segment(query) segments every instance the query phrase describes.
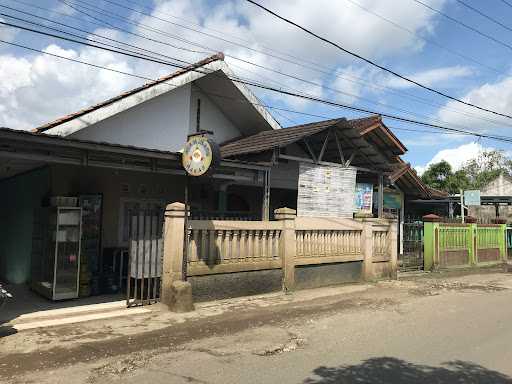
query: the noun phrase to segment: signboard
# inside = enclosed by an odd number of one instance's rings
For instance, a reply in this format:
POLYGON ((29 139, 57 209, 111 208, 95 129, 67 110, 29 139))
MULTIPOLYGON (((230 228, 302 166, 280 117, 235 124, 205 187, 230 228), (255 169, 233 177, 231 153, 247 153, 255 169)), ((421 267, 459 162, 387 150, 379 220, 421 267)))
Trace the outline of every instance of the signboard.
POLYGON ((356 169, 333 166, 329 166, 306 163, 300 163, 299 168, 297 210, 297 216, 322 217, 340 217, 351 218, 355 210, 355 203, 356 169))
POLYGON ((385 207, 383 208, 394 209, 400 209, 401 207, 401 195, 398 193, 388 192, 384 192, 383 198, 384 202, 383 206, 385 207))
POLYGON ((373 184, 369 183, 357 183, 355 191, 355 207, 357 211, 363 212, 367 212, 371 213, 372 211, 373 188, 373 184))
POLYGON ((184 148, 182 156, 182 163, 183 167, 190 176, 202 176, 212 172, 215 167, 220 160, 220 152, 216 143, 209 139, 203 135, 199 134, 197 135, 190 136, 184 148))
POLYGON ((464 192, 464 205, 469 206, 477 206, 481 205, 480 195, 480 191, 478 190, 467 190, 465 191, 464 192))

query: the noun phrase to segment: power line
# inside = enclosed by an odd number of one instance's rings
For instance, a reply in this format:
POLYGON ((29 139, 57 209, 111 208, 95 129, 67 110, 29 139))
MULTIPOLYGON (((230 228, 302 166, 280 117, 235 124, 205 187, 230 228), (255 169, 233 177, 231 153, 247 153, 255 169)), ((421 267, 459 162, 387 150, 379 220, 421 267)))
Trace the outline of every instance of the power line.
MULTIPOLYGON (((338 107, 367 114, 379 114, 384 117, 398 121, 445 130, 446 131, 470 134, 476 137, 492 139, 497 141, 512 142, 512 137, 490 135, 457 129, 415 120, 389 114, 376 112, 372 110, 346 105, 328 100, 318 98, 311 96, 299 94, 278 89, 258 83, 245 81, 238 78, 227 77, 235 82, 268 90, 278 93, 317 102, 334 107, 338 107)), ((205 72, 196 67, 186 67, 149 58, 139 56, 138 58, 188 70, 206 74, 216 75, 211 72, 205 72)), ((122 52, 99 46, 94 47, 98 48, 132 57, 136 57, 134 54, 122 52)), ((17 46, 25 48, 45 54, 49 53, 24 46, 18 44, 17 46)), ((39 31, 38 33, 54 37, 58 36, 39 31)), ((94 45, 77 41, 72 41, 82 44, 92 46, 94 45)), ((0 22, 2 24, 12 26, 4 22, 0 22)), ((1 41, 8 44, 14 44, 5 41, 1 41)), ((101 66, 93 65, 97 68, 101 68, 101 66)), ((29 29, 25 27, 20 27, 23 29, 29 29)), ((70 58, 61 57, 66 60, 70 58)), ((87 63, 76 60, 76 62, 87 63)), ((72 39, 64 38, 67 41, 72 39)), ((115 71, 121 73, 121 71, 115 71)), ((128 75, 128 73, 122 73, 128 75)), ((140 78, 140 76, 134 76, 140 78)), ((51 54, 54 56, 59 56, 51 54)))
POLYGON ((481 62, 471 57, 465 55, 457 51, 451 49, 446 46, 439 43, 434 40, 430 39, 420 36, 414 31, 384 16, 383 16, 353 0, 345 0, 366 12, 371 14, 376 17, 396 27, 397 28, 410 34, 414 37, 423 41, 430 44, 434 45, 439 48, 454 55, 478 65, 479 65, 491 71, 502 75, 506 73, 497 69, 481 62))
MULTIPOLYGON (((267 55, 275 58, 275 56, 269 54, 253 48, 244 46, 243 44, 236 43, 220 37, 199 31, 193 28, 187 27, 153 15, 145 13, 133 8, 127 7, 114 1, 110 0, 104 0, 107 2, 115 5, 124 9, 139 13, 139 14, 153 18, 157 20, 161 21, 205 35, 209 37, 216 38, 222 41, 237 45, 253 51, 267 55)), ((466 102, 449 96, 451 99, 467 105, 473 107, 495 114, 503 116, 503 117, 512 118, 512 116, 489 110, 485 108, 476 106, 471 103, 466 102)), ((289 62, 293 64, 301 65, 297 63, 281 57, 276 57, 277 58, 284 61, 289 62)), ((434 92, 446 97, 448 96, 443 93, 432 88, 427 87, 434 92)), ((227 55, 236 60, 244 61, 243 59, 237 58, 231 55, 227 55)), ((90 4, 83 0, 75 0, 81 3, 90 4)), ((67 3, 66 0, 58 0, 64 3, 67 3)), ((101 14, 104 14, 105 10, 102 10, 101 14)), ((332 75, 332 72, 329 72, 328 75, 332 75)), ((83 4, 79 6, 84 7, 83 4)), ((391 73, 395 73, 392 70, 391 73)), ((92 11, 99 12, 94 10, 92 11)), ((415 84, 414 80, 412 80, 415 84)), ((250 64, 254 65, 253 63, 250 64)))
POLYGON ((280 15, 258 3, 253 0, 245 0, 255 5, 268 13, 305 32, 326 43, 335 47, 340 50, 365 62, 397 77, 408 82, 416 85, 424 89, 449 99, 468 106, 487 112, 500 116, 512 119, 512 116, 507 114, 501 113, 457 98, 423 84, 398 73, 395 71, 377 63, 358 54, 349 50, 334 42, 317 34, 302 26, 280 15))
MULTIPOLYGON (((346 92, 332 88, 291 75, 278 71, 270 70, 276 73, 313 85, 325 88, 341 94, 345 96, 357 98, 370 104, 379 105, 413 116, 418 116, 422 118, 425 118, 437 123, 444 124, 445 122, 435 119, 430 118, 430 117, 401 108, 391 106, 386 103, 379 102, 346 92)), ((64 31, 63 30, 50 27, 24 19, 1 13, 0 16, 4 16, 24 22, 29 23, 51 30, 62 33, 88 41, 94 43, 118 49, 123 49, 118 46, 101 42, 85 37, 64 31)), ((123 44, 173 60, 176 60, 186 64, 191 64, 190 62, 182 60, 163 54, 142 48, 135 45, 123 43, 117 40, 105 37, 104 36, 92 33, 93 35, 113 41, 117 43, 123 44)), ((138 52, 131 50, 127 50, 127 52, 138 54, 138 52)), ((144 54, 145 57, 150 58, 156 58, 153 56, 144 54)), ((70 28, 77 29, 73 27, 67 26, 70 28)))
MULTIPOLYGON (((111 38, 104 36, 85 30, 78 28, 46 18, 27 12, 6 6, 0 4, 0 7, 6 8, 21 13, 44 20, 71 29, 93 36, 127 46, 151 53, 157 53, 153 51, 131 44, 127 43, 111 38)), ((80 37, 85 39, 90 41, 90 39, 65 31, 44 25, 33 21, 20 18, 7 14, 0 12, 0 16, 8 17, 9 18, 39 26, 44 28, 62 33, 68 34, 75 37, 80 37)), ((191 51, 187 48, 171 45, 172 47, 180 50, 191 51)), ((210 54, 209 52, 192 51, 197 53, 210 54)), ((105 45, 112 46, 101 42, 95 42, 100 43, 105 45)))
MULTIPOLYGON (((126 72, 80 60, 55 54, 12 42, 6 41, 0 39, 0 42, 3 43, 20 48, 47 55, 53 57, 89 66, 95 68, 112 72, 148 81, 152 83, 157 82, 159 80, 139 75, 132 73, 126 72)), ((259 106, 278 111, 282 111, 312 117, 327 119, 331 119, 333 116, 330 116, 308 113, 300 111, 277 107, 265 104, 253 103, 246 99, 241 99, 204 91, 203 93, 217 97, 230 98, 228 99, 237 100, 259 106)), ((460 133, 436 131, 419 130, 397 127, 388 127, 391 129, 411 132, 426 133, 450 135, 468 135, 472 137, 473 133, 460 133)), ((177 85, 170 83, 170 79, 160 83, 168 85, 174 89, 177 85)), ((296 122, 281 114, 281 116, 297 125, 296 122)))
POLYGON ((456 0, 458 3, 476 13, 485 18, 498 25, 507 30, 512 32, 512 28, 508 27, 508 26, 492 17, 476 8, 468 4, 461 0, 456 0))
MULTIPOLYGON (((389 87, 367 82, 363 80, 357 81, 347 77, 335 74, 336 77, 351 82, 385 90, 404 98, 411 98, 420 103, 431 106, 439 106, 459 114, 466 116, 471 117, 497 125, 503 125, 512 126, 510 124, 499 122, 483 116, 475 115, 466 111, 462 111, 444 105, 439 103, 431 102, 425 99, 406 92, 399 92, 389 87)), ((303 79, 299 77, 285 73, 230 55, 225 55, 228 57, 262 69, 317 86, 338 93, 365 101, 372 104, 383 105, 387 108, 391 108, 409 114, 419 116, 423 118, 426 116, 402 109, 390 106, 386 103, 378 102, 356 95, 303 79)), ((60 1, 77 11, 102 23, 101 25, 107 25, 115 29, 138 36, 145 39, 180 49, 201 53, 201 51, 196 51, 185 48, 175 46, 162 41, 153 39, 146 36, 134 33, 118 27, 101 19, 87 13, 76 7, 71 6, 68 2, 61 0, 60 1)), ((189 43, 214 52, 214 50, 209 47, 188 41, 184 39, 179 39, 189 43)), ((5 7, 13 10, 36 17, 40 16, 34 15, 27 12, 16 10, 15 8, 5 7)), ((305 66, 303 67, 312 69, 328 75, 332 73, 305 66)), ((141 50, 154 53, 160 56, 168 57, 168 56, 141 48, 141 50)), ((65 24, 55 22, 56 23, 77 30, 84 31, 65 24)), ((118 16, 114 17, 125 21, 128 19, 118 16)), ((95 9, 87 8, 94 12, 103 13, 95 9)), ((152 31, 157 32, 160 30, 151 28, 152 31)), ((136 24, 128 20, 129 23, 141 26, 140 24, 136 24)), ((126 45, 125 42, 117 42, 126 45)), ((440 120, 432 120, 444 123, 440 120)), ((42 18, 52 22, 50 19, 42 18)), ((173 39, 177 37, 170 35, 173 39)), ((99 36, 99 35, 92 33, 94 35, 99 36)), ((113 39, 106 38, 112 41, 113 39)), ((40 7, 36 8, 45 9, 40 7)), ((299 63, 294 64, 301 65, 299 63)))
POLYGON ((512 3, 511 3, 506 0, 501 0, 502 2, 510 7, 512 7, 512 3))
MULTIPOLYGON (((0 42, 17 47, 40 53, 53 57, 93 67, 98 69, 105 70, 116 73, 148 81, 151 83, 155 83, 159 80, 148 77, 118 70, 111 68, 76 59, 55 54, 12 42, 0 40, 0 42)), ((333 116, 330 116, 308 113, 287 108, 276 107, 271 105, 251 102, 249 100, 245 99, 236 98, 210 92, 203 91, 205 94, 217 97, 226 98, 267 108, 278 111, 282 111, 306 116, 327 119, 331 119, 333 116)), ((451 132, 435 131, 419 130, 397 127, 389 127, 392 129, 413 132, 452 135, 463 135, 474 136, 476 133, 468 132, 451 132)), ((174 89, 177 85, 170 83, 170 79, 160 83, 168 85, 174 89)), ((500 141, 503 138, 499 137, 500 141)))
MULTIPOLYGON (((461 26, 485 38, 503 46, 511 50, 512 50, 512 46, 509 44, 502 41, 467 24, 429 5, 419 0, 412 0, 415 2, 423 6, 453 22, 456 24, 461 26)), ((249 1, 251 0, 246 0, 249 1)))

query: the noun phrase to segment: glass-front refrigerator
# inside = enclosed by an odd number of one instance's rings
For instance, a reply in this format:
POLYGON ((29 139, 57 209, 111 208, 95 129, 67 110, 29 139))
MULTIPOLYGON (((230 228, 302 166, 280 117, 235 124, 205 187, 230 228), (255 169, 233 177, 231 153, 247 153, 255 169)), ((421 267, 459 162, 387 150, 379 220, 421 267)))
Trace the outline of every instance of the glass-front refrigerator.
POLYGON ((34 232, 32 263, 32 285, 33 289, 52 300, 61 300, 77 298, 79 289, 80 257, 81 225, 81 207, 49 207, 40 210, 35 223, 34 232))

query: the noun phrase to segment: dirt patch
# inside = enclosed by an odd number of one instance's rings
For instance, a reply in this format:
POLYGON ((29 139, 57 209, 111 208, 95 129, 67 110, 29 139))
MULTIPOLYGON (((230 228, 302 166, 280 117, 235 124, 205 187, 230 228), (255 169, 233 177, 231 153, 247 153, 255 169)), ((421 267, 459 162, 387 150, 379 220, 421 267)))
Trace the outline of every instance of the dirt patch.
POLYGON ((285 344, 277 346, 261 351, 256 352, 253 354, 260 356, 272 356, 279 355, 283 353, 294 351, 299 348, 304 346, 306 342, 305 339, 293 334, 285 344))
MULTIPOLYGON (((193 319, 157 330, 135 334, 131 337, 123 336, 110 339, 87 342, 70 348, 57 347, 49 349, 43 355, 37 351, 26 353, 12 353, 0 357, 0 379, 12 379, 19 375, 30 371, 52 369, 68 366, 80 362, 87 362, 147 351, 153 351, 164 348, 169 351, 176 350, 182 345, 197 340, 217 336, 222 336, 265 325, 277 325, 303 321, 304 317, 319 317, 338 312, 358 310, 380 310, 397 304, 397 302, 388 298, 379 299, 358 297, 350 299, 342 299, 338 296, 313 299, 307 302, 291 303, 273 307, 268 307, 249 310, 236 310, 209 317, 193 319)), ((119 367, 103 367, 104 372, 110 371, 129 370, 131 366, 129 361, 120 363, 119 367)), ((296 339, 295 344, 301 344, 296 339)), ((288 349, 284 346, 282 350, 288 349)))
POLYGON ((146 367, 151 360, 156 354, 155 352, 149 353, 141 353, 135 353, 125 357, 92 369, 90 375, 87 379, 87 383, 94 383, 100 379, 110 378, 112 379, 135 371, 142 368, 146 367))
POLYGON ((457 281, 435 281, 433 282, 429 282, 415 288, 409 289, 409 294, 420 296, 435 296, 447 292, 457 292, 478 291, 488 293, 499 292, 509 289, 494 283, 480 284, 474 284, 457 281))

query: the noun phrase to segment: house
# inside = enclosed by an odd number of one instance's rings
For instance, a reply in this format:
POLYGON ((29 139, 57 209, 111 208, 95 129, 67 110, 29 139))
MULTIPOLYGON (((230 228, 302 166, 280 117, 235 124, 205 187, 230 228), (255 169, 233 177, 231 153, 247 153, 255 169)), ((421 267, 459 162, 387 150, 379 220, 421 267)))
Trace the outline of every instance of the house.
MULTIPOLYGON (((221 217, 242 220, 269 220, 274 208, 287 206, 308 212, 308 199, 301 198, 301 185, 309 183, 300 179, 301 169, 320 169, 325 177, 340 175, 342 181, 350 180, 343 188, 347 201, 333 201, 339 208, 337 213, 352 217, 355 184, 366 184, 376 203, 375 216, 384 217, 386 193, 400 196, 397 211, 403 218, 403 208, 408 196, 428 198, 430 193, 400 157, 407 150, 385 125, 379 116, 352 120, 341 118, 283 129, 246 86, 230 79, 232 73, 219 53, 177 72, 108 100, 46 124, 30 132, 0 129, 0 279, 13 283, 32 283, 42 275, 61 273, 63 285, 68 284, 73 291, 79 283, 85 287, 84 294, 100 292, 105 285, 109 289, 120 288, 125 274, 123 257, 128 246, 132 212, 144 210, 162 210, 168 202, 184 201, 187 183, 179 152, 190 135, 204 130, 212 132, 212 138, 221 145, 222 161, 211 177, 192 180, 189 199, 192 217, 205 218, 221 217), (82 256, 78 262, 74 251, 62 250, 57 246, 50 253, 54 260, 64 253, 65 259, 55 263, 55 271, 47 270, 50 262, 42 260, 40 254, 46 252, 48 226, 56 225, 46 207, 58 205, 77 206, 76 201, 64 197, 72 197, 82 201, 80 228, 62 230, 51 239, 55 243, 60 236, 74 247, 81 247, 82 256), (80 277, 74 268, 79 261, 82 265, 80 277)), ((62 218, 71 219, 73 210, 62 211, 62 218)), ((51 284, 46 280, 43 285, 49 289, 51 284)), ((316 192, 316 187, 310 184, 311 191, 316 192)), ((320 193, 330 192, 325 187, 320 193)))
POLYGON ((507 220, 507 222, 512 221, 512 176, 502 173, 480 190, 481 202, 481 206, 472 206, 468 207, 468 213, 469 215, 477 218, 480 222, 489 223, 493 220, 498 218, 507 220))

